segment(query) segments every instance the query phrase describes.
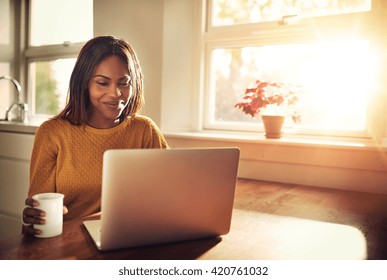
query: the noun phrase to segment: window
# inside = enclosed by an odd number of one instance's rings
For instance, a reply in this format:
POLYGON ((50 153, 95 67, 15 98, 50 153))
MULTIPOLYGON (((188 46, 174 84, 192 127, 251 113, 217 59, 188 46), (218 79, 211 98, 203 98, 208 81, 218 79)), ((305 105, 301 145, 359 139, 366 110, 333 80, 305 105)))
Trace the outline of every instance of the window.
POLYGON ((93 36, 93 0, 70 0, 66 1, 56 0, 30 0, 28 2, 29 20, 28 39, 28 46, 25 53, 28 67, 28 87, 30 110, 32 115, 52 115, 57 113, 64 108, 67 96, 69 79, 79 51, 82 45, 93 36))
POLYGON ((29 68, 30 86, 35 94, 33 95, 34 113, 37 114, 47 114, 52 115, 58 113, 65 105, 71 72, 75 64, 76 58, 66 58, 62 59, 58 59, 45 61, 39 61, 31 62, 29 68))
POLYGON ((8 0, 0 0, 0 35, 1 33, 0 40, 0 45, 8 45, 10 42, 10 1, 8 0))
MULTIPOLYGON (((11 76, 11 62, 13 58, 14 52, 12 47, 13 41, 12 31, 13 31, 11 23, 13 19, 13 3, 9 0, 0 0, 0 76, 11 76)), ((14 98, 13 95, 15 94, 14 86, 6 80, 0 80, 0 119, 5 119, 6 112, 14 98)))
POLYGON ((285 15, 285 18, 298 17, 310 17, 334 15, 339 15, 349 13, 371 11, 371 0, 346 0, 334 1, 330 0, 314 1, 302 1, 298 0, 292 1, 278 0, 266 0, 262 1, 258 0, 213 0, 212 3, 211 15, 212 25, 217 26, 232 25, 263 22, 269 22, 281 20, 285 15))
POLYGON ((207 129, 217 129, 255 131, 264 129, 260 119, 254 119, 233 107, 241 99, 246 88, 252 86, 256 80, 301 85, 303 90, 297 109, 303 122, 294 125, 290 117, 286 122, 287 133, 316 135, 327 134, 336 136, 369 137, 371 112, 370 108, 371 100, 378 99, 375 87, 379 62, 376 44, 377 32, 387 32, 377 29, 379 1, 365 0, 352 0, 334 1, 330 0, 312 1, 236 0, 232 1, 220 0, 207 0, 206 11, 207 19, 202 38, 205 61, 205 113, 203 127, 207 129))

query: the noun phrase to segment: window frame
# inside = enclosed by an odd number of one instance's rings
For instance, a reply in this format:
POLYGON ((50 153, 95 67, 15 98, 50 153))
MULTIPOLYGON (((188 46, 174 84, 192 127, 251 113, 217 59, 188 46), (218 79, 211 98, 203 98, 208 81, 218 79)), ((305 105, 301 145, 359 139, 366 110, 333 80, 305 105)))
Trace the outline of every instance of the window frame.
MULTIPOLYGON (((6 27, 8 34, 7 42, 3 44, 0 43, 0 63, 4 63, 7 73, 0 73, 0 76, 11 76, 18 80, 18 78, 15 74, 17 69, 15 67, 12 62, 13 62, 15 55, 15 50, 13 46, 15 45, 15 10, 16 10, 14 1, 7 0, 8 10, 1 11, 1 13, 8 13, 8 22, 6 27)), ((4 83, 4 79, 1 83, 0 88, 2 90, 9 90, 8 96, 4 95, 8 92, 3 92, 0 98, 0 108, 1 114, 0 119, 4 119, 6 110, 10 107, 12 103, 17 101, 16 96, 13 95, 15 89, 8 83, 4 83)))
POLYGON ((75 43, 70 45, 62 44, 64 45, 53 45, 34 47, 30 47, 26 49, 25 53, 26 77, 28 77, 26 82, 28 91, 28 102, 30 110, 29 115, 36 117, 46 117, 49 115, 41 114, 37 114, 35 111, 35 105, 36 95, 34 83, 30 81, 31 75, 30 67, 31 63, 35 62, 52 61, 50 60, 69 58, 76 58, 80 50, 84 43, 75 43))
MULTIPOLYGON (((209 131, 220 131, 225 130, 239 132, 254 132, 263 131, 263 127, 254 126, 250 124, 243 125, 239 122, 235 125, 219 125, 211 121, 210 109, 213 104, 214 94, 210 95, 212 86, 210 78, 211 64, 211 53, 215 48, 250 46, 258 46, 283 43, 315 42, 322 35, 331 39, 341 36, 359 22, 367 22, 358 29, 358 37, 365 36, 373 42, 379 42, 378 34, 384 30, 380 26, 382 5, 380 0, 372 0, 372 10, 368 12, 299 19, 296 23, 282 24, 278 21, 273 22, 242 24, 231 26, 211 26, 212 6, 212 0, 202 0, 197 21, 201 23, 200 31, 201 57, 203 74, 199 75, 202 82, 202 120, 201 129, 209 131), (319 31, 317 36, 315 31, 317 27, 319 31)), ((385 94, 377 90, 370 95, 367 107, 367 121, 365 131, 347 131, 311 129, 284 129, 287 134, 294 135, 348 137, 380 140, 385 134, 385 129, 382 124, 387 118, 383 118, 381 105, 377 110, 373 109, 376 104, 385 102, 385 94)), ((378 81, 383 82, 380 76, 378 81)))
POLYGON ((36 95, 34 85, 30 79, 30 64, 34 62, 38 62, 49 61, 58 59, 73 58, 77 58, 79 52, 86 41, 82 42, 78 42, 74 43, 66 41, 61 44, 56 44, 36 46, 31 46, 30 41, 31 43, 31 20, 31 5, 30 0, 24 0, 23 3, 25 11, 25 38, 23 62, 23 71, 26 78, 24 84, 27 89, 28 95, 24 98, 26 98, 29 105, 29 115, 32 117, 41 117, 45 118, 51 115, 36 114, 35 109, 35 103, 36 95))

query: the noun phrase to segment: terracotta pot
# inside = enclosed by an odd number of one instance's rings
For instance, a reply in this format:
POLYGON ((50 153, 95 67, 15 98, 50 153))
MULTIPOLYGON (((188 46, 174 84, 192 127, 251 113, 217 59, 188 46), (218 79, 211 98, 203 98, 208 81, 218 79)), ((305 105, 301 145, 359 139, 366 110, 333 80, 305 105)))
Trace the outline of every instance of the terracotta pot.
POLYGON ((271 139, 276 139, 281 138, 282 134, 282 128, 284 121, 285 117, 283 116, 262 115, 262 119, 263 121, 266 134, 265 133, 266 138, 271 139))

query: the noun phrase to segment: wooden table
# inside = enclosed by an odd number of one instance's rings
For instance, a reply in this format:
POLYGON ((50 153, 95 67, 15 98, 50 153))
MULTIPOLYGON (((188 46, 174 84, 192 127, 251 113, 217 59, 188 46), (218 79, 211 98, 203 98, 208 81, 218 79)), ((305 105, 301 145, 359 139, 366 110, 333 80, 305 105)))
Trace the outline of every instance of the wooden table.
POLYGON ((124 249, 105 252, 98 251, 82 223, 86 219, 78 219, 65 222, 63 234, 57 237, 46 239, 22 236, 0 241, 0 259, 138 259, 142 260, 153 259, 161 260, 166 259, 232 259, 236 260, 265 259, 387 259, 387 196, 334 190, 240 179, 238 179, 230 234, 218 237, 130 249, 124 249))

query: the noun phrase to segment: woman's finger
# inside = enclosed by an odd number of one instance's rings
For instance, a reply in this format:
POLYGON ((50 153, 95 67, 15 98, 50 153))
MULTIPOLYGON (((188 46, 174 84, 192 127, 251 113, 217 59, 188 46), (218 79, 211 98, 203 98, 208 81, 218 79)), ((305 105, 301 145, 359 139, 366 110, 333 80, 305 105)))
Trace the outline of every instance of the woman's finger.
POLYGON ((45 219, 44 221, 45 213, 45 212, 39 209, 33 208, 34 207, 39 206, 39 202, 31 198, 27 198, 25 201, 25 206, 22 212, 22 224, 23 222, 22 233, 24 234, 33 235, 37 235, 41 234, 41 230, 37 229, 35 229, 33 225, 36 224, 45 224, 45 219))
POLYGON ((68 208, 65 206, 63 206, 63 215, 66 215, 68 212, 68 208))
POLYGON ((39 209, 29 207, 25 207, 23 211, 23 216, 24 218, 33 217, 40 218, 38 217, 43 217, 45 216, 45 212, 39 209))
POLYGON ((33 235, 37 235, 41 234, 41 230, 37 229, 35 229, 32 225, 28 226, 23 225, 22 233, 24 234, 33 235))
POLYGON ((39 206, 39 202, 38 201, 33 199, 34 198, 27 198, 25 201, 25 205, 30 205, 28 206, 34 207, 39 206))
POLYGON ((44 224, 45 222, 44 218, 45 216, 45 212, 39 209, 32 208, 27 206, 27 207, 24 208, 22 214, 22 221, 24 225, 39 224, 44 224))

